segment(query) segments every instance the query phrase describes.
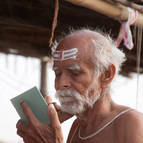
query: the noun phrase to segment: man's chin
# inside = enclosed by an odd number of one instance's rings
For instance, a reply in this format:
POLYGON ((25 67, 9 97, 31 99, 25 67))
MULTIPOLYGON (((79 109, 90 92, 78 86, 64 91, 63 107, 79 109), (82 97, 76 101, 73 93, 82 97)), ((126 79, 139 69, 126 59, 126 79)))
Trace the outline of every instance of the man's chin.
POLYGON ((71 105, 73 106, 67 105, 61 105, 61 110, 64 112, 74 115, 83 113, 85 110, 86 109, 82 106, 77 106, 71 105))

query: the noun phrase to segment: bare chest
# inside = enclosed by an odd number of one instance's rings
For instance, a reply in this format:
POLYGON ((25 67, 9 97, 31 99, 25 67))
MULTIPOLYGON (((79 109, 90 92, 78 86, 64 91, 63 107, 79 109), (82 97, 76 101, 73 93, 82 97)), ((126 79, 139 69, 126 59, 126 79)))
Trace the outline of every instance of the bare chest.
MULTIPOLYGON (((80 138, 79 129, 77 129, 76 133, 68 139, 67 143, 88 143, 86 142, 91 143, 123 143, 123 142, 122 138, 124 137, 119 137, 118 135, 118 131, 117 131, 115 127, 114 129, 114 125, 110 125, 112 126, 108 127, 96 135, 92 137, 86 138, 88 139, 82 139, 80 138)), ((85 131, 81 131, 81 135, 82 137, 82 132, 83 132, 85 131)))

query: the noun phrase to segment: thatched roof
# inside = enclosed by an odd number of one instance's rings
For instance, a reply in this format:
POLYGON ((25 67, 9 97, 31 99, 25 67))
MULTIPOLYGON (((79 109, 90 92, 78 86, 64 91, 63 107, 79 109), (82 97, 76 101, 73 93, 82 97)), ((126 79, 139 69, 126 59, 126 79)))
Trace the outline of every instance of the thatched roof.
MULTIPOLYGON (((40 58, 44 56, 47 56, 50 51, 49 45, 49 41, 54 14, 54 10, 55 0, 7 0, 5 1, 1 0, 0 17, 0 52, 18 54, 25 56, 37 57, 40 58)), ((103 31, 110 32, 113 38, 117 38, 119 31, 120 27, 120 23, 117 21, 104 15, 92 10, 72 4, 63 0, 59 0, 59 9, 58 22, 57 27, 55 31, 55 39, 64 32, 68 32, 70 28, 75 28, 75 29, 83 27, 101 28, 103 31)), ((131 72, 136 72, 136 59, 137 59, 136 55, 137 47, 130 51, 123 46, 121 47, 125 52, 127 56, 127 61, 123 69, 123 74, 127 74, 131 72)), ((141 66, 141 72, 143 72, 143 51, 142 49, 141 66)), ((142 0, 139 0, 140 7, 143 3, 142 0)), ((142 48, 143 46, 143 39, 142 41, 142 48)))

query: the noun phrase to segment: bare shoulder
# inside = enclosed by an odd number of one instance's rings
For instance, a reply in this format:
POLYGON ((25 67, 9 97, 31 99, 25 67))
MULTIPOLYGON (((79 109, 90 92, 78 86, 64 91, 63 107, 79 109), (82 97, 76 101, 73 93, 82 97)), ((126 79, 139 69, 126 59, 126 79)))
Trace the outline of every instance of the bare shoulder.
POLYGON ((132 110, 131 110, 125 114, 119 119, 119 123, 120 129, 121 130, 124 132, 124 143, 143 143, 143 114, 139 112, 134 109, 132 110))
POLYGON ((137 129, 135 130, 139 129, 143 129, 143 113, 137 111, 137 110, 134 109, 130 111, 125 115, 124 119, 125 121, 125 126, 126 128, 137 129))

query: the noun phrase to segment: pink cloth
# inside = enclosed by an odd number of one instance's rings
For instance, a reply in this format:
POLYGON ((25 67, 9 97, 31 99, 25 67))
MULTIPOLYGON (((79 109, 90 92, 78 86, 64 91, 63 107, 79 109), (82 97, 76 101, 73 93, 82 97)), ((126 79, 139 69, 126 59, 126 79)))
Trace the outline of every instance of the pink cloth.
POLYGON ((136 21, 138 14, 138 12, 130 8, 128 8, 129 14, 128 20, 124 22, 121 23, 121 26, 119 34, 116 42, 116 45, 118 48, 122 40, 124 40, 124 44, 127 48, 131 50, 132 49, 134 45, 133 43, 132 36, 130 28, 130 24, 131 25, 136 21))

